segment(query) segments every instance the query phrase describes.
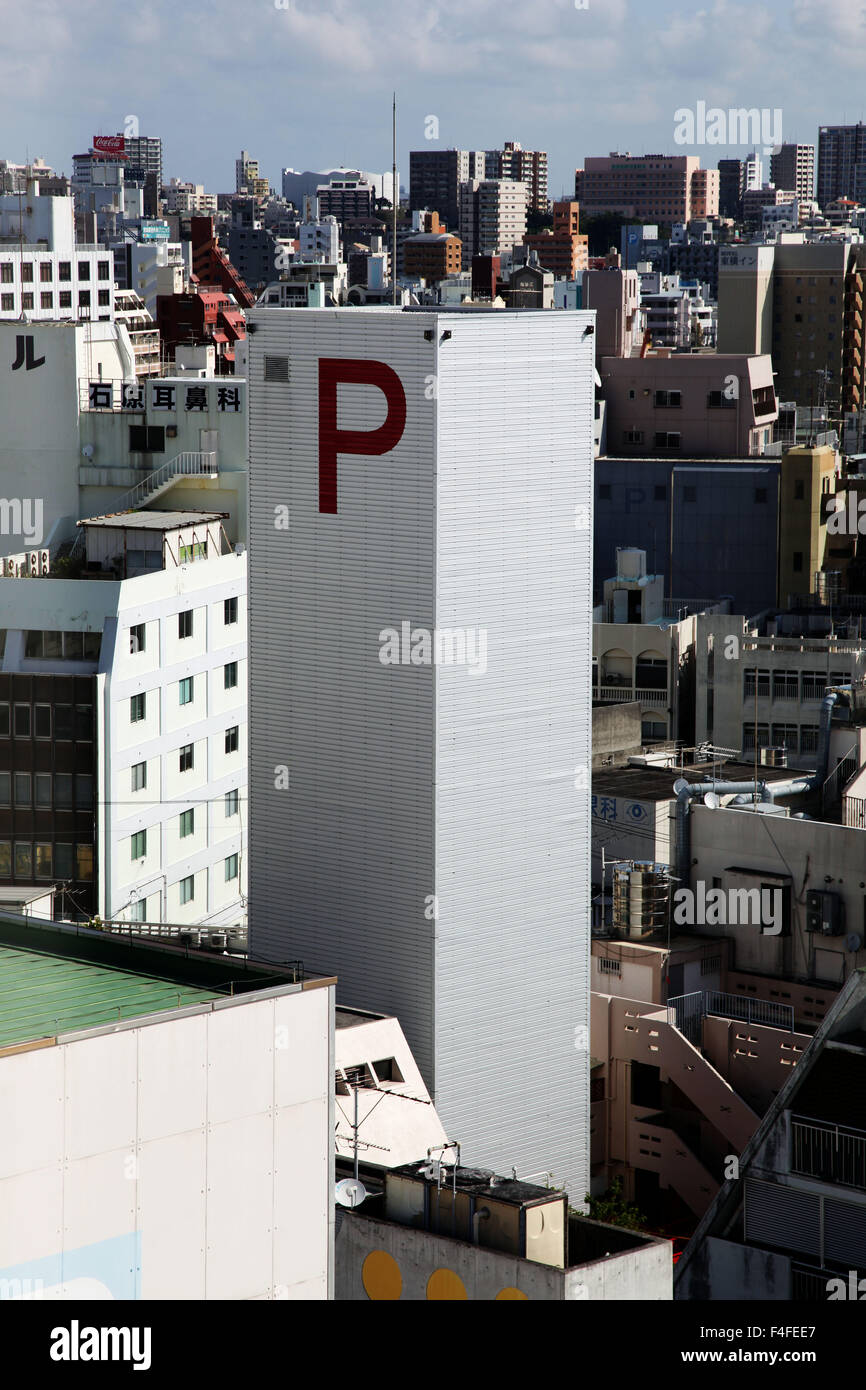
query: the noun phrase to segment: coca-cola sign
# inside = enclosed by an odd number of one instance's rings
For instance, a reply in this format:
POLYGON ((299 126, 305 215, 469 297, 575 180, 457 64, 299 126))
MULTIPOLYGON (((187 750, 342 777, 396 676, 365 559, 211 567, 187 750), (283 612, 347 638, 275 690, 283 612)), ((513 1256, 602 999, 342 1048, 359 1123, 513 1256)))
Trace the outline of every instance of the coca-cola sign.
POLYGON ((103 136, 93 136, 92 147, 95 152, 116 157, 125 157, 125 139, 123 135, 103 136))

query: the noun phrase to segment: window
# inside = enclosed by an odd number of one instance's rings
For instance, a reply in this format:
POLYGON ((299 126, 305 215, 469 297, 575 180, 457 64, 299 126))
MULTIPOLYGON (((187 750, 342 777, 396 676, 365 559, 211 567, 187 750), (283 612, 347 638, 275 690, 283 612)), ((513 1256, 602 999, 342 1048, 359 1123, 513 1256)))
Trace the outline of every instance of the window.
POLYGON ((37 807, 50 807, 52 803, 51 792, 51 775, 48 773, 35 773, 35 803, 37 807))
POLYGON ((71 308, 72 302, 72 296, 70 291, 61 291, 59 295, 59 308, 71 308))
POLYGON ((772 729, 772 745, 796 753, 799 740, 799 729, 797 725, 773 724, 772 729))
POLYGON ((799 697, 799 679, 796 671, 774 671, 772 676, 773 692, 773 699, 785 699, 797 701, 799 697))
POLYGON ((623 431, 623 443, 627 445, 639 445, 644 443, 644 434, 643 430, 632 429, 623 431))
POLYGON ((236 788, 225 793, 225 817, 228 818, 239 814, 239 792, 236 788))
POLYGON ((92 705, 75 705, 75 738, 80 741, 88 742, 93 740, 93 724, 92 705))
MULTIPOLYGON (((755 727, 754 723, 743 724, 743 747, 744 753, 754 753, 755 747, 755 727)), ((757 743, 759 748, 769 746, 769 729, 767 725, 759 723, 757 727, 757 743)))
POLYGON ((178 614, 178 639, 184 639, 192 636, 193 630, 193 610, 186 610, 178 614))
POLYGON ((236 852, 226 858, 224 862, 225 868, 225 881, 228 882, 238 878, 238 871, 239 857, 236 852))
POLYGON ((802 700, 805 701, 822 699, 827 685, 827 678, 822 672, 802 672, 802 700))
POLYGON ((605 974, 619 976, 621 975, 621 964, 619 960, 611 958, 601 957, 598 960, 599 969, 601 974, 605 974))
POLYGON ((404 1077, 394 1057, 377 1060, 373 1062, 373 1068, 378 1082, 404 1083, 404 1077))
POLYGON ((98 261, 98 278, 101 280, 109 280, 110 277, 109 272, 109 265, 108 261, 98 261))
POLYGON ((677 390, 666 391, 657 389, 654 393, 654 408, 681 408, 682 402, 682 393, 677 390))
POLYGON ((657 432, 654 436, 654 447, 662 449, 679 449, 681 440, 681 435, 676 432, 657 432))
POLYGON ((131 858, 133 861, 142 859, 146 857, 147 848, 147 831, 144 829, 134 833, 131 837, 131 858))
POLYGON ((90 280, 90 263, 81 259, 78 263, 78 276, 79 280, 90 280))
POLYGON ((85 291, 79 291, 78 300, 78 304, 79 308, 89 308, 91 301, 90 290, 85 291))
POLYGON ((25 283, 32 283, 34 279, 34 268, 32 262, 23 262, 21 266, 21 280, 25 283))
POLYGON ((98 304, 101 306, 110 306, 110 294, 109 290, 98 290, 98 304))
POLYGON ((145 760, 132 766, 130 772, 130 783, 132 793, 146 788, 147 784, 147 765, 145 760))
POLYGON ((55 706, 54 711, 55 740, 72 740, 72 706, 60 704, 55 706))
POLYGON ((42 309, 53 309, 53 294, 43 292, 40 296, 40 305, 42 309))
POLYGON ((51 739, 51 706, 46 704, 36 704, 34 708, 35 730, 35 737, 38 739, 51 739))
POLYGON ((198 559, 207 558, 207 541, 202 542, 194 542, 189 545, 181 544, 179 548, 179 563, 182 564, 193 562, 198 559))
POLYGON ((52 878, 52 845, 48 843, 36 843, 35 852, 34 876, 38 878, 52 878))
POLYGON ((58 280, 67 282, 71 281, 71 261, 60 261, 58 267, 59 273, 58 280))
POLYGON ((10 706, 8 702, 0 702, 0 737, 8 737, 10 732, 10 706))
POLYGON ((129 917, 131 922, 146 922, 146 912, 147 902, 146 898, 140 898, 130 904, 129 917))
POLYGON ((232 597, 224 600, 224 625, 230 625, 238 622, 238 601, 237 597, 232 597))
POLYGON ((188 677, 182 679, 179 683, 179 704, 182 706, 193 702, 194 678, 188 677))
POLYGON ((707 405, 708 409, 732 409, 736 408, 737 402, 736 397, 730 395, 725 392, 720 390, 709 392, 707 396, 707 405))
POLYGON ((142 652, 146 649, 146 629, 145 624, 138 624, 130 628, 130 654, 134 654, 142 652))
POLYGON ((11 798, 11 774, 5 770, 0 773, 0 805, 6 806, 10 804, 11 798))
POLYGON ((93 778, 91 774, 84 774, 78 773, 75 777, 75 804, 78 809, 90 809, 93 804, 93 778))
POLYGON ((4 262, 0 268, 0 282, 5 283, 3 284, 13 283, 13 267, 11 262, 4 262))
POLYGON ((53 277, 52 264, 46 261, 40 263, 40 281, 44 283, 52 282, 53 277))
POLYGON ((93 846, 88 844, 77 844, 76 849, 76 879, 80 881, 91 881, 93 877, 93 846))
POLYGON ((68 809, 72 807, 73 801, 73 778, 71 773, 56 773, 55 778, 55 805, 59 808, 68 809))
POLYGON ((60 843, 54 845, 54 871, 59 879, 71 879, 73 875, 73 848, 71 844, 65 843, 60 843))
POLYGON ((165 426, 152 426, 137 425, 129 427, 129 452, 165 452, 165 426))
POLYGON ((239 730, 238 726, 234 726, 226 730, 225 737, 225 753, 230 754, 238 751, 239 743, 239 730))
POLYGON ((235 661, 225 665, 224 670, 224 689, 229 689, 237 687, 238 683, 238 663, 235 661))
POLYGON ((800 750, 801 754, 808 754, 816 752, 818 747, 819 730, 818 726, 811 726, 805 725, 800 727, 800 750))
POLYGON ((31 735, 31 708, 29 704, 15 704, 14 709, 14 726, 15 736, 19 738, 29 738, 31 735))
POLYGON ((194 876, 191 875, 179 881, 179 897, 181 905, 188 903, 194 899, 194 876))
POLYGON ((14 784, 15 802, 16 806, 30 806, 32 802, 31 775, 25 772, 16 772, 14 775, 14 784))
POLYGON ((22 310, 32 310, 34 307, 34 295, 31 293, 22 293, 22 310))
POLYGON ((131 697, 130 702, 130 722, 140 722, 146 718, 146 693, 139 693, 131 697))
POLYGON ((14 294, 4 293, 0 298, 0 307, 5 312, 14 312, 15 302, 14 294))
POLYGON ((180 838, 185 838, 194 833, 194 807, 181 813, 180 818, 180 838))
POLYGON ((32 844, 25 842, 15 842, 15 877, 20 880, 32 880, 32 844))
POLYGON ((10 841, 0 841, 0 879, 9 879, 12 875, 12 847, 10 841))

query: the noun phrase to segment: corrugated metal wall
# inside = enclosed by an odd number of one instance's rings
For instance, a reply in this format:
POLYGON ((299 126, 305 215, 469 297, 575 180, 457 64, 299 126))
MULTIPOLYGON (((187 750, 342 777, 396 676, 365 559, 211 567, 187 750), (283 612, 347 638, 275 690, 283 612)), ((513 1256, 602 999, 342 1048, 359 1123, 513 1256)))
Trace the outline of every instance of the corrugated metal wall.
MULTIPOLYGON (((588 1040, 576 1030, 588 1024, 588 787, 574 769, 590 767, 590 529, 577 529, 576 507, 591 508, 593 357, 588 314, 429 314, 355 310, 256 310, 250 347, 251 683, 251 945, 268 959, 295 958, 338 974, 341 1001, 398 1015, 449 1132, 472 1162, 523 1172, 551 1168, 579 1203, 588 1187, 588 1040), (399 374, 408 403, 405 433, 393 451, 378 458, 339 456, 337 515, 318 512, 318 358, 382 360, 399 374), (470 660, 462 665, 382 665, 380 632, 406 622, 414 629, 460 629, 470 642, 470 660), (263 356, 289 356, 289 384, 263 381, 263 356), (289 766, 289 790, 275 789, 275 768, 289 766), (289 508, 289 529, 277 529, 275 508, 289 508)), ((385 420, 385 399, 375 386, 344 386, 339 393, 339 427, 373 431, 385 420)))

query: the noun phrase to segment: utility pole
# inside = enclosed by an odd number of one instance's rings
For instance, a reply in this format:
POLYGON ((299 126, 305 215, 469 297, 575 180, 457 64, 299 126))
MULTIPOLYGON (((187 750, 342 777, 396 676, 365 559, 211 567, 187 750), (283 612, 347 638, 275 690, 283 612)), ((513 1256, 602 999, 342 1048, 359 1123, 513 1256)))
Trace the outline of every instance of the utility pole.
POLYGON ((396 93, 394 91, 392 101, 392 303, 395 308, 397 304, 397 210, 399 198, 399 191, 397 185, 396 146, 396 93))

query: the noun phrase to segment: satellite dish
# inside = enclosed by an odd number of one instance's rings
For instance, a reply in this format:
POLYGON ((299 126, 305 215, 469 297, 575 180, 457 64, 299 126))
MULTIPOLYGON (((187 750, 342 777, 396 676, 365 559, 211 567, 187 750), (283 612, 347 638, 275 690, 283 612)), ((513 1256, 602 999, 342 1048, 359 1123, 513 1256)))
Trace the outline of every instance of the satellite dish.
POLYGON ((850 933, 846 939, 846 948, 849 952, 856 953, 862 948, 862 937, 856 933, 850 933))
POLYGON ((722 803, 718 794, 712 791, 705 794, 704 801, 705 808, 714 810, 719 808, 722 803))
POLYGON ((678 778, 675 782, 673 788, 675 795, 679 796, 682 791, 688 787, 688 782, 683 778, 678 778))
POLYGON ((356 1179, 345 1179, 337 1183, 335 1189, 335 1197, 337 1204, 343 1207, 353 1208, 360 1205, 368 1194, 362 1182, 356 1179))

